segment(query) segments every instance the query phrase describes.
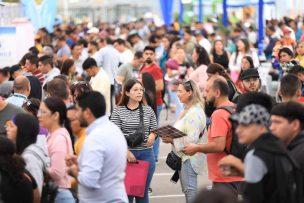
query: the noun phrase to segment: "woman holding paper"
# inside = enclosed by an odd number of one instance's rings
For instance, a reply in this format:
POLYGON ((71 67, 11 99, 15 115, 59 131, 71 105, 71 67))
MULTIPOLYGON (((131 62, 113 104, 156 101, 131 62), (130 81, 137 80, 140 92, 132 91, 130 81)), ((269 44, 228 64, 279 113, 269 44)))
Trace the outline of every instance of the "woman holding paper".
POLYGON ((183 111, 174 125, 175 128, 188 135, 180 138, 174 138, 167 136, 162 137, 163 142, 172 144, 174 153, 181 158, 182 164, 179 173, 182 189, 185 194, 186 200, 187 203, 193 202, 194 199, 197 193, 197 174, 203 174, 207 171, 206 166, 206 161, 204 153, 197 153, 192 156, 188 156, 183 153, 182 150, 187 144, 192 143, 203 143, 206 136, 205 135, 206 118, 205 115, 203 102, 200 95, 199 90, 195 83, 191 80, 179 84, 178 89, 178 95, 179 99, 184 105, 184 109, 183 111))
POLYGON ((114 110, 111 116, 111 120, 120 128, 125 136, 128 143, 128 157, 127 155, 128 162, 136 162, 137 160, 141 160, 148 161, 149 163, 148 175, 146 183, 144 197, 139 197, 129 196, 129 202, 133 202, 135 197, 137 203, 149 203, 148 191, 153 174, 155 170, 155 161, 153 151, 153 146, 156 135, 153 133, 149 133, 153 130, 157 128, 156 116, 154 112, 150 106, 146 105, 143 100, 143 96, 144 90, 142 83, 136 79, 130 79, 124 84, 121 101, 118 105, 114 110), (141 127, 143 136, 143 141, 139 145, 135 146, 130 146, 131 142, 130 137, 134 136, 135 133, 138 132, 138 127, 142 125, 143 123, 143 127, 141 127))

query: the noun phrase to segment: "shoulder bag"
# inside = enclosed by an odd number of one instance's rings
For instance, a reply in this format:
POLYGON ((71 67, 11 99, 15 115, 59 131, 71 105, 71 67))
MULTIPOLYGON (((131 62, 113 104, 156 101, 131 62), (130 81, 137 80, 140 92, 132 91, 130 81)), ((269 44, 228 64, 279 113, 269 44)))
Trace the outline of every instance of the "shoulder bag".
POLYGON ((139 105, 140 119, 140 124, 139 126, 134 133, 126 137, 127 143, 130 148, 132 148, 136 147, 140 145, 144 142, 145 132, 144 128, 143 109, 142 104, 139 105))

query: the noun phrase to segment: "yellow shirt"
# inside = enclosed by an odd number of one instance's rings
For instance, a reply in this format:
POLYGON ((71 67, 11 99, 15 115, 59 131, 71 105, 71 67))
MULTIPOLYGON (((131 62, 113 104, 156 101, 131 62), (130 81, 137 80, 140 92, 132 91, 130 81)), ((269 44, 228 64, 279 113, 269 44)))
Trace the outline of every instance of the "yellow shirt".
POLYGON ((302 67, 304 67, 304 56, 302 56, 298 55, 295 59, 297 60, 302 67))
POLYGON ((86 128, 83 128, 77 136, 77 139, 75 143, 74 142, 74 147, 76 155, 79 156, 80 152, 81 152, 82 146, 86 136, 86 128))
MULTIPOLYGON (((74 144, 75 153, 78 157, 81 151, 82 147, 82 146, 86 136, 86 128, 82 128, 78 135, 77 134, 77 139, 75 143, 74 144)), ((77 189, 77 180, 73 178, 71 182, 71 186, 73 189, 77 189)))

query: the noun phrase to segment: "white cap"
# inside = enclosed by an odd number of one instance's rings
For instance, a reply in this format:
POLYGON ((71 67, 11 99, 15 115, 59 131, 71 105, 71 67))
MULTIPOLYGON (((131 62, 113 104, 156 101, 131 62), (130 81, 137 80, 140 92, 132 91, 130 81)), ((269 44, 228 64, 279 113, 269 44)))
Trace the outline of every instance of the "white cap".
POLYGON ((90 28, 87 32, 89 34, 93 33, 98 34, 99 33, 99 29, 95 27, 90 28))

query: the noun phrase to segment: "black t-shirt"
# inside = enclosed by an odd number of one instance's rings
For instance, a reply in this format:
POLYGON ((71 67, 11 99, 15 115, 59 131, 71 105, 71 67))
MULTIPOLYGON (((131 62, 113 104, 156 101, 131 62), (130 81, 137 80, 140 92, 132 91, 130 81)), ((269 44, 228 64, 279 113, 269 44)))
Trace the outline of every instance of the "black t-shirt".
POLYGON ((228 69, 229 61, 228 57, 227 52, 225 52, 221 55, 217 55, 215 52, 213 55, 214 59, 214 63, 217 63, 221 65, 226 69, 228 69))
POLYGON ((13 183, 13 182, 9 177, 7 173, 1 172, 1 176, 0 191, 2 199, 5 203, 33 203, 33 190, 37 188, 37 184, 35 180, 29 172, 25 171, 23 175, 23 179, 17 184, 13 183))

